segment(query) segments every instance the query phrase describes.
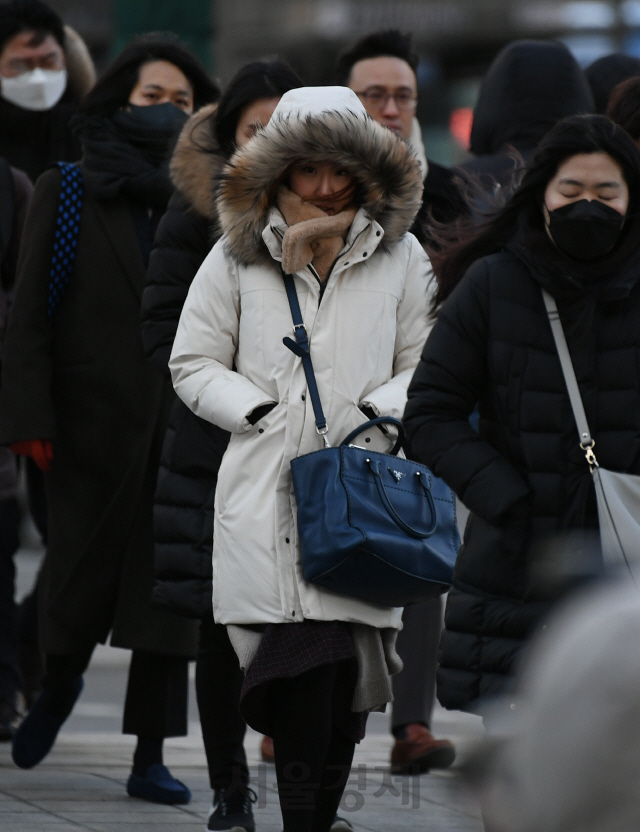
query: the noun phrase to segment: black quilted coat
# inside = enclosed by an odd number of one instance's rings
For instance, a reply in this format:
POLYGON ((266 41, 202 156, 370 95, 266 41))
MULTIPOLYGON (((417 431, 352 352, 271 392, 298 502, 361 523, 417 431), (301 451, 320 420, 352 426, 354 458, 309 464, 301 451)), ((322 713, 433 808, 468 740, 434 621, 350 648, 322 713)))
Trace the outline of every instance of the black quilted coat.
MULTIPOLYGON (((200 618, 212 615, 212 554, 214 497, 218 471, 229 437, 227 432, 199 418, 176 397, 163 447, 154 506, 155 570, 154 604, 189 617, 200 618)), ((185 125, 172 160, 172 178, 177 189, 157 230, 142 302, 142 340, 148 358, 168 377, 168 363, 182 308, 192 281, 216 239, 216 219, 211 181, 225 161, 211 146, 214 104, 198 111, 185 125)))
POLYGON ((612 276, 586 284, 579 290, 565 291, 555 274, 520 246, 516 245, 476 262, 442 308, 410 387, 405 419, 413 455, 446 480, 471 511, 448 600, 438 676, 438 695, 445 708, 474 710, 480 699, 499 693, 512 670, 519 650, 547 607, 536 594, 528 571, 532 544, 564 530, 597 528, 597 510, 589 469, 577 440, 577 432, 539 287, 543 284, 557 298, 600 464, 613 470, 640 474, 640 259, 636 256, 612 276), (469 426, 469 416, 477 401, 480 413, 479 434, 469 426))

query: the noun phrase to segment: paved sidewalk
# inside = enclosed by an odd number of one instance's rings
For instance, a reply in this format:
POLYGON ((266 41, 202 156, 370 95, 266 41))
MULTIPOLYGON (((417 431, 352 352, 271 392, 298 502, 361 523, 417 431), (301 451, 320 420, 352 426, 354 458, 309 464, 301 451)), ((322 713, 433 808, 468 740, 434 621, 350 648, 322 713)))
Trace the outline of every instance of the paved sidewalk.
MULTIPOLYGON (((211 799, 200 736, 167 741, 165 759, 174 774, 189 785, 195 797, 188 807, 164 807, 128 798, 124 786, 129 772, 134 742, 132 738, 110 733, 77 733, 64 731, 45 763, 33 771, 21 771, 12 765, 8 745, 0 745, 0 829, 4 832, 134 832, 159 832, 203 830, 211 799)), ((462 788, 454 771, 434 773, 415 778, 391 777, 387 767, 390 744, 383 714, 372 718, 372 732, 358 748, 347 792, 344 813, 358 830, 394 832, 408 829, 432 832, 483 832, 476 803, 462 788)), ((279 832, 281 825, 273 767, 258 763, 259 736, 249 730, 245 744, 250 758, 253 786, 260 798, 255 810, 258 832, 279 832)), ((476 726, 450 724, 448 731, 441 722, 437 731, 456 740, 462 750, 479 734, 476 726)))
MULTIPOLYGON (((100 646, 85 677, 85 689, 50 755, 43 764, 31 771, 21 771, 12 764, 9 744, 0 743, 0 832, 203 832, 211 800, 199 725, 192 689, 190 709, 190 736, 165 742, 165 761, 174 775, 188 784, 194 794, 191 804, 185 807, 165 807, 129 798, 125 791, 135 740, 120 733, 129 652, 100 646)), ((359 832, 401 832, 408 829, 429 832, 482 832, 483 828, 475 801, 461 785, 454 769, 411 778, 392 777, 387 769, 391 744, 387 715, 374 714, 370 717, 367 736, 357 750, 342 812, 359 832)), ((260 736, 248 729, 245 744, 251 768, 252 786, 259 796, 255 811, 257 832, 279 832, 282 828, 273 767, 261 764, 258 754, 260 736)), ((478 718, 438 709, 434 717, 434 734, 454 740, 461 757, 482 735, 478 718)), ((24 551, 18 559, 18 596, 30 588, 40 559, 38 551, 24 551)))

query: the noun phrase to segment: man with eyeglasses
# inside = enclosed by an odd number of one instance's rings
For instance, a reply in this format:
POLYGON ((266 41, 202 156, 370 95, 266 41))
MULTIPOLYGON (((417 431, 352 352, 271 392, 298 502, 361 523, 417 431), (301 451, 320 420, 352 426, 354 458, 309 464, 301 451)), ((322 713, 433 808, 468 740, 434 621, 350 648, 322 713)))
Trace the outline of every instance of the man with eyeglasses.
POLYGON ((424 180, 423 207, 412 230, 423 245, 433 243, 428 226, 431 215, 437 222, 446 223, 453 221, 468 209, 453 179, 453 173, 448 169, 426 158, 419 122, 415 116, 418 98, 416 73, 419 56, 412 50, 411 36, 395 30, 387 30, 366 35, 341 55, 336 65, 336 82, 352 89, 359 97, 371 117, 394 132, 408 143, 421 164, 424 180))
MULTIPOLYGON (((439 222, 451 221, 464 211, 465 207, 449 170, 426 159, 419 123, 415 117, 417 98, 417 73, 418 57, 411 49, 411 37, 394 30, 372 33, 359 41, 338 59, 336 83, 350 87, 360 98, 370 116, 408 142, 420 162, 425 178, 423 208, 412 230, 423 244, 429 241, 424 222, 430 211, 439 222)), ((448 767, 456 759, 453 744, 447 740, 436 740, 431 733, 430 726, 435 696, 435 681, 438 648, 442 622, 442 607, 440 597, 406 607, 403 616, 403 628, 398 637, 397 648, 405 668, 394 677, 392 726, 395 742, 391 756, 392 773, 413 773, 448 767)))

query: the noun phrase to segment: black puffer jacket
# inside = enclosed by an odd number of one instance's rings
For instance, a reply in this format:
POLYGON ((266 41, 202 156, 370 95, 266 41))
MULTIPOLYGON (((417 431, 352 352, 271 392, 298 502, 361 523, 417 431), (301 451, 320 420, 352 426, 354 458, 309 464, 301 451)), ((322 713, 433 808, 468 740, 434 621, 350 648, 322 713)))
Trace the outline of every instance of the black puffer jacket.
POLYGON ((518 156, 527 160, 543 137, 553 125, 567 116, 594 111, 593 97, 584 73, 566 46, 558 42, 522 40, 510 44, 499 53, 484 77, 479 98, 475 108, 469 149, 475 158, 457 167, 462 174, 476 178, 485 190, 492 190, 496 185, 508 189, 519 170, 518 156))
POLYGON ((453 587, 448 599, 438 678, 439 699, 447 708, 474 710, 479 699, 499 693, 512 670, 519 649, 547 607, 533 589, 528 570, 531 544, 566 529, 597 528, 597 511, 589 469, 577 440, 577 432, 540 290, 540 283, 556 295, 601 466, 614 470, 640 474, 640 262, 638 258, 598 287, 573 295, 556 292, 553 276, 517 246, 477 261, 442 308, 411 383, 405 421, 413 455, 446 480, 472 512, 456 567, 453 587), (477 401, 480 415, 479 434, 470 427, 468 419, 477 401))
MULTIPOLYGON (((154 526, 156 581, 153 600, 157 605, 191 617, 212 615, 212 590, 211 586, 214 495, 220 463, 228 442, 228 433, 196 416, 176 396, 163 448, 154 507, 154 526)), ((192 281, 216 239, 217 218, 210 183, 225 162, 213 143, 212 128, 215 105, 208 105, 194 115, 184 127, 172 161, 172 178, 177 190, 157 230, 142 305, 142 337, 147 357, 168 376, 168 363, 182 308, 192 281)))

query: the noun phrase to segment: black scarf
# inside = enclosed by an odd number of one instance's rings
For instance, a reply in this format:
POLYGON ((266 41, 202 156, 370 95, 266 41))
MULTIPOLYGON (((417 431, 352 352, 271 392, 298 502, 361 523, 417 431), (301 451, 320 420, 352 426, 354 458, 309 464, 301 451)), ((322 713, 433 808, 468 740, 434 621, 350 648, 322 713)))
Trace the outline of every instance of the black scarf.
POLYGON ((629 216, 619 241, 611 252, 604 257, 588 262, 577 261, 562 252, 551 240, 544 229, 533 227, 522 217, 518 230, 506 248, 517 256, 527 267, 533 279, 556 299, 560 308, 567 338, 570 344, 577 349, 587 347, 591 342, 597 310, 601 302, 625 300, 640 278, 640 218, 635 212, 629 216))
POLYGON ((83 151, 82 161, 85 184, 89 193, 99 199, 109 199, 121 194, 150 208, 165 209, 174 189, 169 178, 168 164, 177 136, 175 127, 151 127, 139 121, 129 112, 121 110, 110 117, 88 116, 81 113, 73 119, 73 128, 79 135, 83 151))
POLYGON ((521 216, 517 231, 507 247, 529 266, 536 280, 557 299, 572 301, 595 291, 608 299, 624 298, 639 278, 638 262, 640 253, 640 213, 636 210, 629 213, 619 239, 613 249, 603 257, 589 261, 578 261, 564 253, 553 243, 542 224, 533 223, 530 217, 521 216))

